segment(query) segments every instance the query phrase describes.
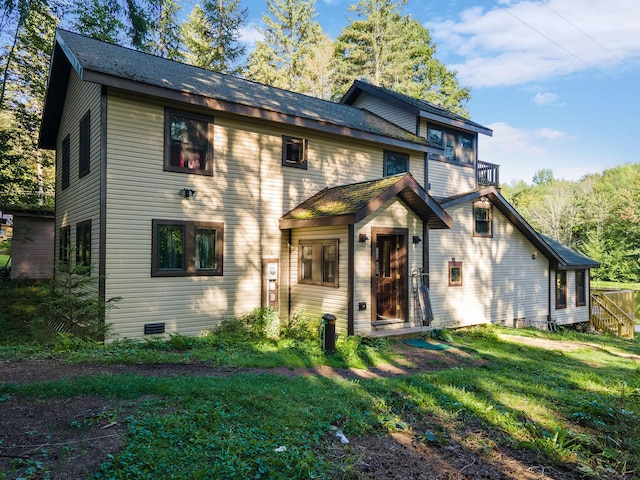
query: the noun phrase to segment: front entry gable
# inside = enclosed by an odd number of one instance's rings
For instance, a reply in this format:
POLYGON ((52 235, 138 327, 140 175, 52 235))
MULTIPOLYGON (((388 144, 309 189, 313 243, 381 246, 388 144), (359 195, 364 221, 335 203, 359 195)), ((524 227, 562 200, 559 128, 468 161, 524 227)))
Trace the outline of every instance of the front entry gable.
POLYGON ((410 173, 406 173, 380 179, 324 189, 308 199, 284 215, 280 220, 280 230, 307 227, 354 224, 361 221, 383 206, 390 198, 399 197, 410 208, 432 229, 445 229, 451 227, 452 219, 440 206, 419 184, 410 173))

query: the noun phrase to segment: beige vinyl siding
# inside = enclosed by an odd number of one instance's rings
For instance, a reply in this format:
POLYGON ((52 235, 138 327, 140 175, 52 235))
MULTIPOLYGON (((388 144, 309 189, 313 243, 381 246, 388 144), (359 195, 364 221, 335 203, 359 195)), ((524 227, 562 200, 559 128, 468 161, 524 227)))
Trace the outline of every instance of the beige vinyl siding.
MULTIPOLYGON (((57 245, 60 226, 70 225, 71 245, 75 252, 76 242, 76 224, 91 219, 91 261, 95 268, 92 274, 97 275, 98 269, 100 202, 101 108, 101 86, 81 81, 72 69, 71 73, 57 140, 56 161, 56 220, 55 224, 56 236, 55 256, 59 254, 57 245), (79 122, 90 109, 90 173, 79 179, 79 122), (61 162, 63 140, 68 134, 70 138, 70 163, 69 186, 63 190, 61 162)), ((72 262, 75 262, 75 254, 71 253, 72 262)))
POLYGON ((366 92, 361 92, 353 104, 353 106, 367 110, 415 134, 416 133, 417 117, 409 112, 366 92))
MULTIPOLYGON (((423 266, 423 246, 422 242, 416 245, 412 244, 412 236, 416 235, 422 239, 422 220, 398 198, 393 198, 371 215, 361 222, 355 225, 355 258, 354 263, 355 271, 354 294, 354 334, 359 335, 369 335, 372 331, 372 315, 376 299, 372 297, 372 279, 376 274, 372 270, 372 228, 408 228, 407 249, 407 263, 409 276, 423 266), (365 243, 358 243, 359 234, 366 234, 370 240, 365 243), (358 304, 363 301, 367 303, 367 311, 358 311, 358 304)), ((408 282, 409 300, 409 325, 401 323, 401 327, 414 326, 419 326, 415 316, 411 279, 409 277, 408 282)))
POLYGON ((575 270, 570 270, 566 271, 567 287, 567 304, 566 308, 556 309, 556 291, 555 287, 556 275, 555 269, 551 271, 552 288, 551 297, 551 320, 559 325, 563 325, 589 321, 589 292, 588 288, 590 277, 588 268, 586 271, 586 296, 587 304, 583 306, 576 306, 576 279, 575 270))
MULTIPOLYGON (((108 316, 119 336, 141 337, 144 323, 166 323, 166 331, 194 335, 214 327, 222 320, 248 312, 262 303, 262 258, 280 258, 281 269, 286 268, 287 259, 281 256, 288 234, 279 230, 278 219, 285 213, 323 188, 382 177, 384 149, 379 145, 322 135, 305 130, 235 117, 219 112, 210 112, 214 125, 214 172, 213 177, 163 171, 164 105, 110 92, 108 104, 107 266, 107 297, 120 296, 122 300, 108 316), (224 269, 222 277, 151 278, 152 219, 222 222, 224 226, 224 269), (308 138, 308 170, 282 166, 282 135, 308 138), (183 188, 197 191, 196 198, 183 199, 178 192, 183 188)), ((282 278, 279 283, 280 311, 286 317, 287 282, 282 278)), ((410 160, 419 181, 424 175, 424 162, 412 160, 423 156, 420 152, 410 160)), ((345 263, 347 243, 340 246, 345 263)), ((346 278, 341 283, 340 292, 347 287, 346 278)), ((346 275, 346 264, 340 275, 346 275)))
POLYGON ((494 207, 493 212, 493 238, 473 237, 472 204, 468 202, 446 209, 453 219, 452 230, 431 230, 429 234, 430 255, 429 259, 430 269, 429 283, 434 316, 433 328, 452 327, 488 323, 512 326, 517 319, 533 324, 546 322, 548 313, 549 280, 547 271, 548 262, 512 224, 494 207), (452 258, 463 263, 463 286, 448 286, 448 263, 452 258), (535 252, 536 259, 531 258, 535 252))
POLYGON ((428 181, 430 185, 429 194, 436 198, 443 198, 465 192, 473 191, 476 187, 475 172, 473 167, 448 163, 443 161, 429 160, 428 171, 428 181))
POLYGON ((319 322, 323 314, 328 313, 336 316, 336 331, 347 332, 348 291, 348 226, 305 228, 292 230, 291 257, 291 262, 288 274, 291 281, 291 300, 292 314, 298 314, 310 320, 319 322), (298 274, 299 240, 332 240, 336 238, 339 242, 338 251, 339 264, 338 269, 338 287, 314 285, 299 283, 298 274))

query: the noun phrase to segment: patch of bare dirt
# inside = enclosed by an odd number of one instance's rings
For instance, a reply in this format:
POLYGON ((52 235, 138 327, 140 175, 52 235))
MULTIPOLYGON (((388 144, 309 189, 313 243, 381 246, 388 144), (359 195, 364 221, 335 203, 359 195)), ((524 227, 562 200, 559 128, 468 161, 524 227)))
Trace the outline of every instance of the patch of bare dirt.
MULTIPOLYGON (((79 479, 92 475, 109 456, 117 453, 123 444, 126 433, 126 418, 136 412, 136 403, 91 396, 62 399, 26 400, 17 396, 0 399, 0 472, 4 472, 7 479, 30 478, 79 479)), ((352 439, 350 445, 342 445, 339 441, 329 442, 334 450, 328 453, 338 464, 345 447, 361 460, 355 467, 360 478, 381 479, 484 479, 566 480, 578 478, 569 473, 538 466, 534 460, 526 461, 499 447, 488 438, 477 444, 469 440, 483 434, 471 432, 464 438, 454 439, 443 445, 418 428, 417 433, 397 432, 382 437, 373 435, 352 439), (486 444, 494 445, 487 452, 486 444)), ((241 373, 270 373, 288 376, 311 375, 348 379, 386 377, 432 371, 462 366, 479 366, 484 362, 456 348, 445 350, 429 350, 398 344, 396 348, 397 357, 390 363, 365 370, 355 369, 336 369, 328 367, 259 369, 214 367, 204 363, 116 365, 110 364, 70 364, 57 360, 35 360, 0 363, 0 383, 20 384, 98 374, 116 375, 126 373, 163 377, 177 375, 200 376, 225 376, 241 373)))

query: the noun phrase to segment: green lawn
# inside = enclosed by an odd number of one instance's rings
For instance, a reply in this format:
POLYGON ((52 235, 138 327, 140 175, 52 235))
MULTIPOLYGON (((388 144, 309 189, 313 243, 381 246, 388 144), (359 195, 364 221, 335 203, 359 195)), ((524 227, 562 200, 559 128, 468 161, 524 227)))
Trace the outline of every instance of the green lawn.
MULTIPOLYGON (((490 455, 497 446, 536 460, 536 464, 561 471, 566 469, 589 478, 631 478, 640 468, 640 342, 571 332, 556 333, 483 327, 451 333, 451 344, 478 361, 478 366, 454 368, 390 378, 361 380, 315 377, 288 377, 272 374, 233 374, 218 378, 179 376, 164 378, 129 374, 88 376, 71 379, 20 384, 0 384, 0 402, 17 396, 31 403, 89 395, 128 402, 135 410, 126 420, 128 432, 121 450, 101 466, 97 478, 277 478, 295 479, 322 478, 357 478, 362 459, 358 449, 343 446, 337 455, 333 430, 338 425, 349 438, 400 432, 435 448, 455 443, 480 455, 490 455), (515 334, 545 339, 588 342, 578 348, 538 348, 514 342, 498 334, 515 334), (286 452, 275 451, 285 445, 286 452)), ((394 361, 391 342, 364 342, 357 338, 339 340, 337 354, 324 354, 316 341, 287 339, 278 341, 235 333, 231 335, 213 334, 201 340, 175 336, 168 342, 122 342, 106 346, 64 339, 54 348, 0 347, 0 359, 38 357, 77 362, 189 362, 199 358, 218 365, 267 367, 330 364, 336 366, 362 366, 383 361, 394 361)), ((449 349, 441 355, 453 355, 449 349)))

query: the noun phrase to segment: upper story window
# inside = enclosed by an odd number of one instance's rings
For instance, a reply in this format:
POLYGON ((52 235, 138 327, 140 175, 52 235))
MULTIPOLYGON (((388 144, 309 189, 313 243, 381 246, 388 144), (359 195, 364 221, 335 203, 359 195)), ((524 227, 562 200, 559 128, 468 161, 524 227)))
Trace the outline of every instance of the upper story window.
POLYGON ((474 237, 492 237, 492 204, 487 200, 482 200, 473 203, 473 223, 474 221, 473 234, 474 237))
POLYGON ((475 135, 447 130, 437 127, 429 127, 427 130, 427 140, 430 145, 437 148, 443 149, 444 153, 442 158, 448 162, 466 165, 474 165, 476 158, 475 135))
POLYGON ((70 180, 70 136, 68 135, 62 140, 61 165, 61 175, 62 189, 68 188, 70 180))
POLYGON ((79 177, 82 177, 90 172, 90 112, 87 112, 80 121, 79 126, 79 177))
POLYGON ((213 175, 213 123, 211 118, 191 113, 167 110, 165 114, 165 151, 164 170, 169 171, 207 175, 213 175))
POLYGON ((297 168, 307 169, 307 139, 288 136, 282 136, 282 165, 297 168))
POLYGON ((390 176, 402 173, 409 172, 409 155, 402 153, 397 152, 385 151, 384 153, 384 157, 383 176, 390 176))

